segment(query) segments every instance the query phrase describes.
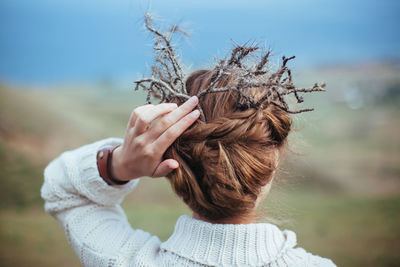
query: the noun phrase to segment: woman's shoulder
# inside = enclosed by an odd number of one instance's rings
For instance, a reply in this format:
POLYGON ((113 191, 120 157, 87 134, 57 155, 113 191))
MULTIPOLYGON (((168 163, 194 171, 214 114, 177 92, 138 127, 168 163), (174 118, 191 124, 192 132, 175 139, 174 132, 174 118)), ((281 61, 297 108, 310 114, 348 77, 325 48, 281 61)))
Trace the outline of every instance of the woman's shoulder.
POLYGON ((288 260, 290 262, 289 266, 293 266, 328 267, 337 267, 331 259, 322 257, 323 256, 316 255, 306 250, 302 247, 298 246, 296 234, 290 230, 283 230, 282 232, 285 237, 285 243, 290 244, 287 248, 286 252, 281 254, 283 259, 287 264, 288 260))
POLYGON ((271 229, 268 233, 268 238, 265 239, 268 248, 273 247, 276 252, 277 252, 273 260, 268 263, 272 266, 287 266, 328 267, 336 267, 332 260, 323 257, 312 253, 303 248, 298 242, 296 232, 287 229, 283 230, 277 225, 273 223, 262 223, 259 225, 264 225, 271 229))
POLYGON ((307 251, 303 248, 302 247, 298 247, 293 249, 296 253, 296 254, 300 256, 301 254, 301 257, 299 257, 299 264, 295 266, 297 266, 324 267, 337 267, 336 265, 331 259, 322 257, 318 255, 313 254, 307 251))
POLYGON ((333 262, 333 261, 327 258, 323 258, 318 256, 313 255, 313 258, 311 262, 313 264, 310 266, 315 266, 332 267, 337 267, 333 262))

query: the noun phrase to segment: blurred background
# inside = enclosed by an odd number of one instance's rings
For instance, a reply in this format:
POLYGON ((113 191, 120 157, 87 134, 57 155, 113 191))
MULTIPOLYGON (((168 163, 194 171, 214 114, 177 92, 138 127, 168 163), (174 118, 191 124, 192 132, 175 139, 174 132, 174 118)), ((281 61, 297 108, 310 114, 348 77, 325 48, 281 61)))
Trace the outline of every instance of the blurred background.
MULTIPOLYGON (((190 33, 190 38, 175 39, 187 71, 213 66, 214 58, 226 57, 235 43, 256 42, 262 47, 273 51, 272 64, 279 65, 282 55, 297 57, 289 65, 293 71, 296 87, 312 86, 314 82, 327 82, 327 92, 305 95, 304 107, 315 107, 315 111, 293 116, 295 128, 290 138, 290 153, 260 213, 283 229, 291 229, 297 233, 298 244, 313 253, 330 258, 339 266, 400 266, 400 109, 400 2, 395 0, 304 0, 204 1, 64 0, 0 0, 0 266, 80 266, 78 261, 56 221, 44 212, 40 192, 43 170, 47 163, 62 152, 110 136, 123 137, 127 120, 132 109, 145 103, 143 92, 133 92, 133 81, 149 73, 152 62, 152 40, 143 27, 143 14, 150 9, 160 24, 178 23, 190 33)), ((191 213, 174 195, 165 179, 142 179, 140 186, 123 204, 132 226, 142 228, 166 240, 172 232, 176 219, 183 213, 191 213)))

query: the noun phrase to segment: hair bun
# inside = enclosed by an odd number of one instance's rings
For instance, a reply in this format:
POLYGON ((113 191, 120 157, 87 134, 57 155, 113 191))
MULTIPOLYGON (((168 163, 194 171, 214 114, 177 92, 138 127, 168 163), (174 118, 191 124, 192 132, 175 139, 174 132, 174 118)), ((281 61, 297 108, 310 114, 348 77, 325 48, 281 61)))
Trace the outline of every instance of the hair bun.
MULTIPOLYGON (((276 150, 282 147, 290 130, 291 122, 289 114, 274 106, 270 106, 265 109, 248 109, 244 111, 233 111, 207 121, 207 123, 198 121, 182 134, 167 151, 165 156, 176 160, 181 164, 179 168, 170 173, 168 177, 174 190, 192 210, 203 218, 214 221, 246 215, 254 208, 255 202, 263 186, 269 182, 276 167, 276 150)), ((207 106, 203 104, 203 109, 207 111, 207 106)))

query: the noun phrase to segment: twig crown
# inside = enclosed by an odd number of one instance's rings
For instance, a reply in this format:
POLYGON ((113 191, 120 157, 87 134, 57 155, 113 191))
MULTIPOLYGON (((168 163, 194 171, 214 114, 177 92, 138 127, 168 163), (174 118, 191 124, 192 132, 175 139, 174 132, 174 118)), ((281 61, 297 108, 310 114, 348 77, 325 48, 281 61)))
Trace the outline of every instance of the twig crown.
MULTIPOLYGON (((325 91, 325 83, 320 84, 315 83, 313 87, 307 88, 296 88, 293 83, 291 70, 287 67, 287 63, 296 57, 282 57, 282 63, 275 72, 269 70, 268 64, 271 53, 271 50, 262 55, 258 63, 245 61, 259 49, 259 48, 253 44, 242 46, 238 45, 233 48, 230 57, 220 60, 213 69, 214 74, 211 78, 210 84, 203 90, 197 94, 199 99, 210 93, 233 91, 237 92, 237 98, 236 105, 238 109, 259 108, 264 104, 269 104, 274 105, 289 113, 295 114, 315 110, 311 108, 295 110, 290 109, 285 98, 289 95, 293 94, 299 104, 303 101, 303 97, 298 93, 308 93, 312 92, 325 91), (215 87, 222 78, 232 73, 238 76, 235 85, 221 88, 215 87), (246 93, 246 89, 252 88, 260 88, 264 91, 261 97, 256 100, 253 96, 246 93)), ((141 88, 147 92, 146 103, 151 103, 150 99, 152 95, 161 99, 161 102, 168 102, 175 97, 184 103, 190 96, 185 85, 185 76, 171 40, 174 34, 179 32, 187 36, 187 33, 177 25, 172 25, 168 31, 162 32, 153 26, 153 19, 149 13, 145 14, 145 28, 154 35, 154 44, 153 49, 155 53, 155 60, 152 67, 152 73, 151 77, 142 79, 135 81, 135 90, 141 88)), ((200 120, 205 121, 204 114, 199 103, 198 108, 200 112, 200 120)))

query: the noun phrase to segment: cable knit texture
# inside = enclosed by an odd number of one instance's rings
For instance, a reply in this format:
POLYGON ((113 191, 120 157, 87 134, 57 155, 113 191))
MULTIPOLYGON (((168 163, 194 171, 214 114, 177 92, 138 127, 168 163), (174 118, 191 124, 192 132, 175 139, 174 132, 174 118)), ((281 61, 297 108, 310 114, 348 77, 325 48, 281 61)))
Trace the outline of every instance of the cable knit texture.
POLYGON ((320 257, 307 252, 301 248, 295 248, 297 243, 295 233, 289 230, 282 231, 275 225, 266 223, 242 224, 238 225, 228 224, 213 224, 198 220, 186 215, 181 216, 176 223, 174 232, 166 242, 161 242, 159 238, 139 229, 132 229, 120 205, 126 195, 133 190, 139 181, 139 178, 121 186, 108 186, 99 175, 96 162, 97 151, 104 145, 113 145, 122 143, 122 139, 110 138, 63 153, 46 167, 44 174, 45 179, 41 192, 42 197, 45 201, 45 210, 58 220, 65 232, 68 241, 84 266, 108 267, 121 266, 275 266, 322 266, 327 267, 336 266, 331 260, 320 257))

